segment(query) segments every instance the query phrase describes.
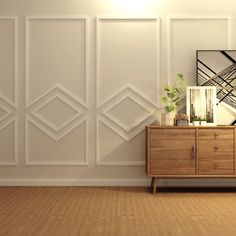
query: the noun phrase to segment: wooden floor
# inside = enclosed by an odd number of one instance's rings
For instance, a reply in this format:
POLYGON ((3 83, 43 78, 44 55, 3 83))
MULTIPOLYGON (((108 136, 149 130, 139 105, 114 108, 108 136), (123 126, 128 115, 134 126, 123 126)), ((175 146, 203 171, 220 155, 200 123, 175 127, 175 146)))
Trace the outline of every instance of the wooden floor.
POLYGON ((131 236, 141 235, 160 236, 232 236, 236 235, 236 190, 214 190, 210 191, 202 190, 199 191, 189 190, 182 191, 178 190, 161 190, 155 195, 148 193, 147 189, 143 187, 0 187, 0 236, 35 236, 39 235, 48 236, 52 235, 73 236, 100 236, 114 236, 118 235, 131 236))

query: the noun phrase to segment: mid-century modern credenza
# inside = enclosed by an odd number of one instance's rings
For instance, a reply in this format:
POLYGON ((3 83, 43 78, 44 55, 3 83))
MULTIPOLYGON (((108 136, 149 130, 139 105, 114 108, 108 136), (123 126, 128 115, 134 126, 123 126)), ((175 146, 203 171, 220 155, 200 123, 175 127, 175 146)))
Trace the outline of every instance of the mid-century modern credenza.
POLYGON ((236 126, 202 126, 197 127, 191 126, 146 126, 146 169, 147 175, 152 177, 152 181, 151 185, 154 194, 156 192, 157 182, 159 178, 213 178, 219 177, 221 178, 236 177, 236 126))

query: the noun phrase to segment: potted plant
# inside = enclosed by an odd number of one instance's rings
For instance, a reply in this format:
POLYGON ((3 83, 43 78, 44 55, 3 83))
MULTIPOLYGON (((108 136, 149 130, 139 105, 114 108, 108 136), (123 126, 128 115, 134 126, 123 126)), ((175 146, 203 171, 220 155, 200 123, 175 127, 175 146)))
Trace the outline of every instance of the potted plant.
POLYGON ((162 96, 161 101, 164 107, 165 112, 162 115, 162 124, 165 125, 174 125, 174 120, 176 112, 176 108, 180 105, 179 104, 181 97, 185 92, 186 84, 183 75, 183 74, 178 73, 175 80, 173 86, 172 86, 168 84, 164 84, 163 87, 164 91, 164 95, 162 96))
POLYGON ((199 120, 200 122, 201 127, 202 126, 206 126, 207 122, 206 118, 200 118, 199 120))

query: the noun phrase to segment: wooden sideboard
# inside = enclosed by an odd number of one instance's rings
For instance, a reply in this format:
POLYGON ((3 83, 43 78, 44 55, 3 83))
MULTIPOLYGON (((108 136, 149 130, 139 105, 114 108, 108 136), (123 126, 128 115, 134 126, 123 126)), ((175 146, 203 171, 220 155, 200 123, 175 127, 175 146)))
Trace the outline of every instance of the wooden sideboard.
POLYGON ((186 126, 182 127, 178 126, 146 126, 146 169, 147 175, 152 177, 152 181, 151 185, 154 194, 156 192, 157 182, 159 178, 216 178, 236 177, 236 126, 208 126, 200 127, 186 126))

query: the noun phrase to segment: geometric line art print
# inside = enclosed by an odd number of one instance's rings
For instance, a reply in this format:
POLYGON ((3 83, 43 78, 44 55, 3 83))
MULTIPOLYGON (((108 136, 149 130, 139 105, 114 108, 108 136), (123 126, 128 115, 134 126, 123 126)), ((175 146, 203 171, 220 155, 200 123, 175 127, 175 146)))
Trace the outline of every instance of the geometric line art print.
MULTIPOLYGON (((217 105, 225 103, 229 109, 236 113, 236 50, 198 50, 196 56, 197 54, 197 60, 196 64, 197 72, 197 84, 201 86, 215 86, 217 90, 217 105)), ((236 124, 236 119, 235 119, 232 124, 236 124)))

